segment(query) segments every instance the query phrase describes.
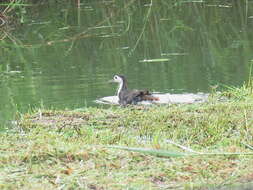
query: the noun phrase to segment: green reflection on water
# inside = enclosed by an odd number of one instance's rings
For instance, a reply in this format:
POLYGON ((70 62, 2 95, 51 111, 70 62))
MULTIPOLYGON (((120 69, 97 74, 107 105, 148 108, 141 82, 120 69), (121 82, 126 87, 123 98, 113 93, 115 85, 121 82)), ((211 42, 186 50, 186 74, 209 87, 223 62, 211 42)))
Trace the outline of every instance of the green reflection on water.
POLYGON ((115 74, 120 73, 126 75, 129 80, 129 86, 133 88, 145 88, 153 91, 178 93, 189 92, 209 92, 209 86, 215 84, 240 85, 248 78, 249 66, 252 59, 253 21, 253 9, 252 2, 238 1, 213 1, 195 2, 158 0, 152 2, 135 0, 118 2, 108 1, 85 1, 79 7, 72 1, 49 1, 49 3, 37 3, 25 8, 26 12, 22 17, 24 24, 6 27, 5 32, 7 36, 1 41, 0 74, 1 79, 0 86, 0 122, 4 123, 15 118, 18 112, 24 112, 31 108, 42 106, 60 109, 67 108, 77 108, 87 106, 96 106, 93 101, 97 98, 114 94, 116 87, 106 82, 115 74), (169 61, 144 63, 139 61, 147 59, 169 59, 169 61), (11 30, 13 26, 16 30, 11 30))

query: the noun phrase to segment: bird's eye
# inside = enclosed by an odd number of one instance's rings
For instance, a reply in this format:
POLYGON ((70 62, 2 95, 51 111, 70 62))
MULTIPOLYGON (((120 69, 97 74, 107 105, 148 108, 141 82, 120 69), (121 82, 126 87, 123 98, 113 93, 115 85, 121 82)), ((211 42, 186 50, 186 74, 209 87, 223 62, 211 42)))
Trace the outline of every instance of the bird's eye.
POLYGON ((115 75, 114 79, 118 79, 117 75, 116 77, 115 75))

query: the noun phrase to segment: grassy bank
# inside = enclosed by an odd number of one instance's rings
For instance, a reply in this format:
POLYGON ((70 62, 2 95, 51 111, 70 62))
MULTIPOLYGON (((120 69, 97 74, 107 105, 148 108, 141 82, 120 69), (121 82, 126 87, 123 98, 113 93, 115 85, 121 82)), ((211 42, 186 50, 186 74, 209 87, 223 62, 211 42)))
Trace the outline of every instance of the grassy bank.
MULTIPOLYGON (((231 184, 244 184, 253 181, 253 155, 206 155, 171 157, 163 157, 112 148, 108 146, 114 145, 152 149, 157 151, 164 150, 171 152, 189 153, 194 151, 203 153, 233 153, 237 152, 252 153, 253 139, 253 100, 252 89, 243 87, 239 89, 232 89, 220 95, 215 92, 207 103, 200 104, 140 107, 131 107, 123 108, 115 106, 108 108, 86 108, 81 110, 69 111, 38 110, 21 116, 16 128, 1 134, 0 175, 0 189, 88 189, 170 189, 192 189, 223 188, 231 184), (225 100, 218 100, 224 95, 229 98, 225 100), (175 146, 175 142, 181 146, 175 146)), ((240 189, 247 188, 249 185, 240 186, 240 189)))

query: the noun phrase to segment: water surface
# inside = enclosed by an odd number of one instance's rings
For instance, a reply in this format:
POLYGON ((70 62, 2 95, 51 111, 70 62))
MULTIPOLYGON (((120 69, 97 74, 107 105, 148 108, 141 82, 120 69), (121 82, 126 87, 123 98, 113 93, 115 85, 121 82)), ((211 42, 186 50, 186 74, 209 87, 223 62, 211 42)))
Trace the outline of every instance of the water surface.
POLYGON ((22 24, 12 24, 4 29, 8 35, 1 41, 0 74, 0 124, 4 127, 17 117, 17 112, 26 112, 30 109, 42 106, 46 108, 63 109, 68 108, 72 109, 90 106, 100 106, 93 102, 98 98, 114 95, 117 87, 106 82, 115 74, 124 74, 128 79, 130 88, 142 88, 164 93, 187 93, 210 92, 210 85, 219 84, 219 91, 226 85, 240 86, 249 76, 249 68, 253 58, 253 1, 169 1, 165 0, 151 1, 140 1, 136 0, 120 2, 115 1, 81 1, 80 5, 74 2, 65 0, 60 2, 54 1, 37 2, 32 0, 30 6, 19 8, 26 11, 22 18, 22 24), (168 59, 168 61, 159 61, 160 59, 168 59), (143 60, 151 60, 151 62, 143 62, 143 60), (159 60, 153 63, 154 58, 159 60))

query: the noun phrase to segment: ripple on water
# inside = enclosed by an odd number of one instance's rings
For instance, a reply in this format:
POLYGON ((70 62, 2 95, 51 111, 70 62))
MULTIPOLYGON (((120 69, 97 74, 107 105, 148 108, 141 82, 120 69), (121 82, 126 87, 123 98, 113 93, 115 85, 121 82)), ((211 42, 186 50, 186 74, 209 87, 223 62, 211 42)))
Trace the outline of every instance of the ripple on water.
MULTIPOLYGON (((209 94, 203 93, 199 93, 193 94, 195 93, 174 94, 166 93, 164 94, 153 94, 153 96, 158 98, 160 100, 156 101, 143 101, 139 103, 142 104, 147 105, 152 104, 182 104, 201 103, 207 101, 208 95, 209 94)), ((99 99, 95 101, 96 103, 105 104, 118 104, 118 97, 116 96, 108 96, 99 99)))

